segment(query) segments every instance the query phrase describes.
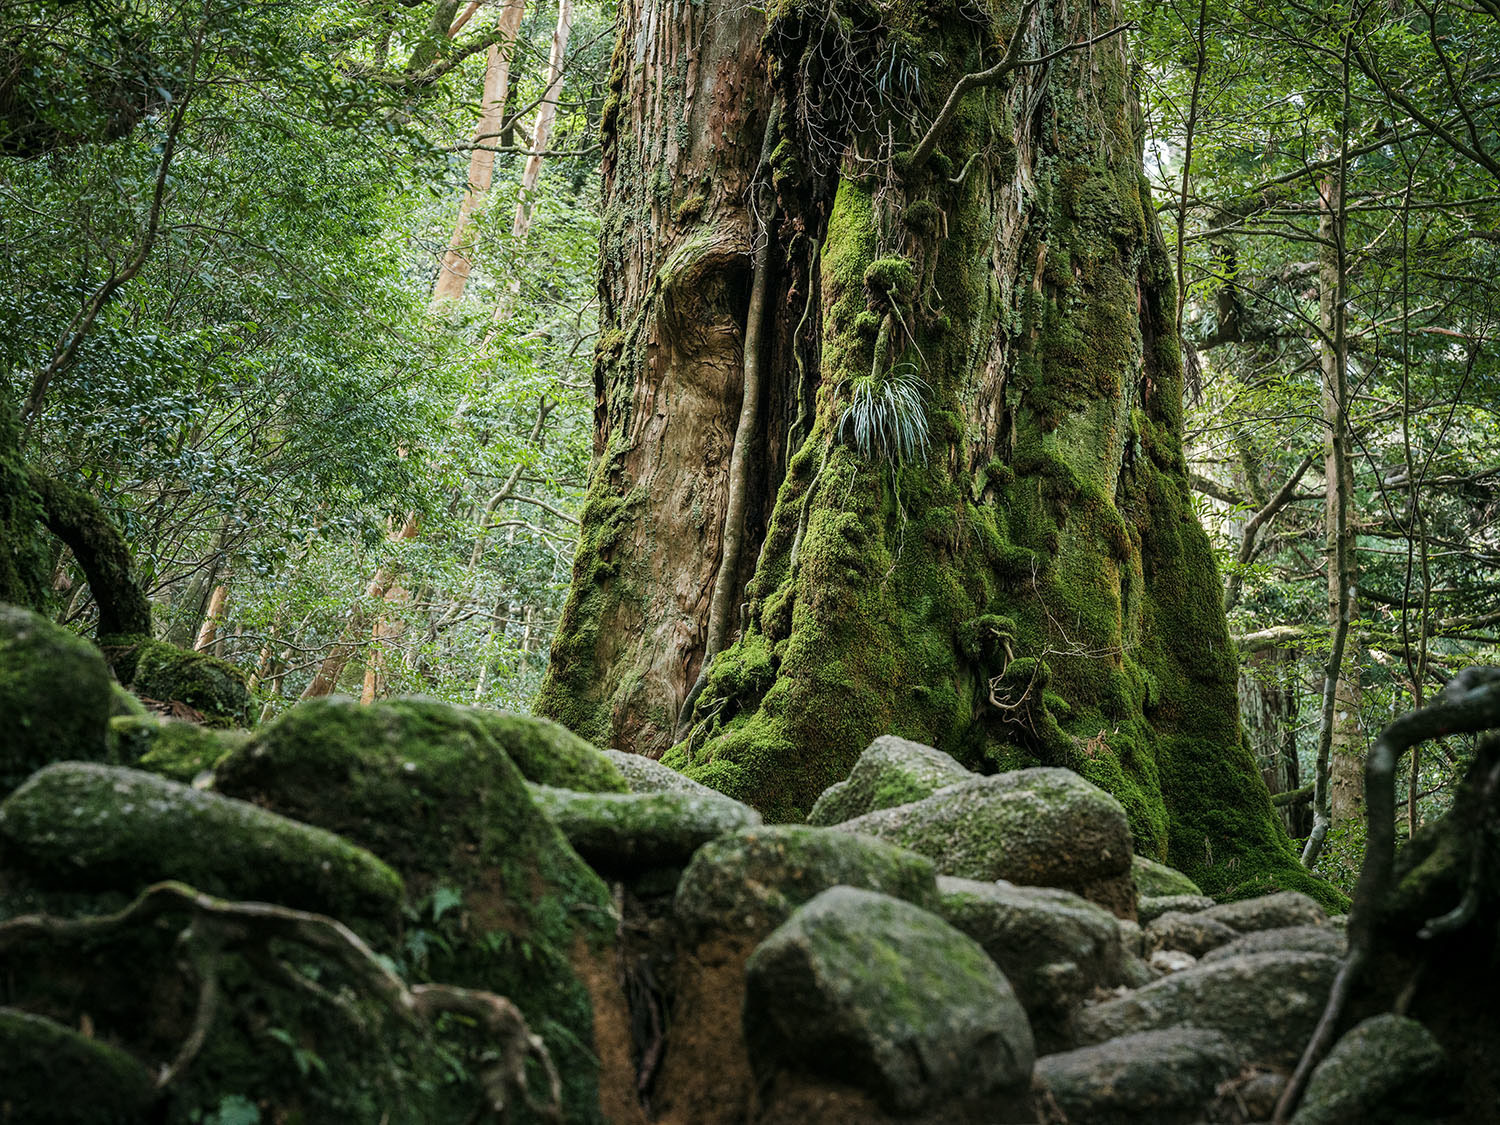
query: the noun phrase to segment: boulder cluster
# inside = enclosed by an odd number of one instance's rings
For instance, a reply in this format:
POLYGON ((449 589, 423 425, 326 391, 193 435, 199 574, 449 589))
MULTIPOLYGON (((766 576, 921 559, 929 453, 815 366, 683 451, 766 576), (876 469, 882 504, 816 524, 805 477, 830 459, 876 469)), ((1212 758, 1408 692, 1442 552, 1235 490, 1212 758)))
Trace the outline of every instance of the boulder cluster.
MULTIPOLYGON (((453 1122, 474 1120, 675 1123, 1044 1123, 1159 1125, 1266 1121, 1320 1015, 1345 947, 1342 921, 1299 892, 1217 904, 1174 869, 1135 854, 1124 808, 1073 772, 1046 768, 977 776, 940 751, 890 736, 877 739, 802 824, 765 825, 756 811, 644 758, 595 748, 546 721, 412 698, 365 706, 336 698, 302 704, 258 730, 162 736, 171 720, 120 711, 106 668, 39 619, 7 610, 0 627, 0 689, 18 650, 31 662, 48 646, 72 669, 53 695, 42 671, 9 696, 1 769, 24 773, 0 797, 0 1122, 453 1122), (438 996, 455 1005, 430 1024, 389 1012, 391 996, 438 996), (514 1001, 523 1029, 497 1047, 498 1021, 475 1018, 495 996, 514 1001), (141 898, 178 883, 174 904, 145 913, 141 898), (505 1042, 533 1053, 508 1071, 505 1042)), ((1420 1022, 1387 1012, 1355 1022, 1312 1076, 1296 1125, 1446 1120, 1449 1056, 1420 1022)))

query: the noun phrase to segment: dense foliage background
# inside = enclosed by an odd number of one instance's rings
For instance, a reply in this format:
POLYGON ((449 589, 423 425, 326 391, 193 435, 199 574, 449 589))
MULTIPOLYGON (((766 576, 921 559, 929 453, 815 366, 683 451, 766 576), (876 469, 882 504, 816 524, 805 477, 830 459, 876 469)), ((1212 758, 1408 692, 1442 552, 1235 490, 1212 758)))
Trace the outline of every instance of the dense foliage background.
MULTIPOLYGON (((266 715, 312 690, 405 693, 525 709, 537 684, 568 578, 590 446, 599 121, 613 46, 611 8, 568 5, 556 120, 541 150, 532 149, 559 9, 526 7, 512 48, 499 3, 16 0, 0 5, 0 369, 22 414, 24 455, 48 473, 84 484, 124 527, 167 639, 210 649, 246 669, 266 715), (431 301, 465 192, 491 45, 513 53, 502 125, 477 143, 496 150, 494 185, 474 209, 473 272, 459 301, 431 301), (522 192, 530 152, 541 176, 522 192)), ((1491 7, 1443 0, 1400 7, 1178 0, 1134 12, 1147 163, 1167 240, 1176 250, 1190 373, 1190 453, 1246 666, 1242 689, 1249 730, 1273 789, 1295 792, 1313 780, 1320 743, 1354 749, 1469 663, 1493 660, 1500 640, 1500 376, 1494 359, 1500 304, 1500 39, 1491 7), (1329 595, 1330 527, 1349 536, 1344 582, 1329 595), (1326 446, 1336 436, 1348 477, 1330 505, 1326 446), (1323 707, 1328 672, 1339 682, 1335 706, 1323 707)), ((1410 765, 1406 830, 1440 811, 1469 751, 1456 741, 1410 765)), ((1336 753, 1331 844, 1318 870, 1346 883, 1359 849, 1358 794, 1339 791, 1336 753)), ((86 631, 93 606, 83 575, 59 545, 51 573, 58 619, 86 631)), ((1294 835, 1311 830, 1305 796, 1284 806, 1294 835)))

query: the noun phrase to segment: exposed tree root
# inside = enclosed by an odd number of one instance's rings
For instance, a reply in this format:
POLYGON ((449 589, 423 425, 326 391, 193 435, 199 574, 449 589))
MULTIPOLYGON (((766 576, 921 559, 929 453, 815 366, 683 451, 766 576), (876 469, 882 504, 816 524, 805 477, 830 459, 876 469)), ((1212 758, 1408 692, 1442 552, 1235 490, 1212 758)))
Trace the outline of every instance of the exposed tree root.
MULTIPOLYGON (((270 952, 270 943, 276 939, 312 950, 337 962, 353 976, 358 987, 411 1026, 429 1030, 441 1014, 451 1012, 476 1020, 490 1036, 496 1057, 479 1076, 488 1107, 503 1122, 509 1119, 512 1107, 521 1102, 545 1120, 561 1122, 561 1080, 544 1042, 529 1029, 522 1012, 508 999, 490 992, 440 984, 408 985, 344 924, 330 917, 265 903, 230 901, 213 897, 180 882, 160 882, 145 889, 133 902, 114 914, 65 919, 45 914, 20 915, 0 924, 0 953, 31 942, 74 943, 148 923, 166 914, 187 912, 192 920, 179 939, 200 987, 190 1030, 171 1062, 162 1067, 155 1082, 163 1090, 187 1070, 211 1033, 220 1005, 219 979, 223 954, 241 951, 260 967, 275 966, 274 976, 282 983, 296 986, 324 1000, 334 1000, 327 991, 270 952), (548 1087, 543 1098, 533 1095, 526 1072, 527 1062, 535 1062, 545 1074, 548 1087)), ((344 1004, 334 1001, 356 1023, 361 1022, 344 1004)))
MULTIPOLYGON (((1395 856, 1395 807, 1394 784, 1397 761, 1406 750, 1425 740, 1449 734, 1479 732, 1500 726, 1500 668, 1470 668, 1448 683, 1439 702, 1396 719, 1380 735, 1371 748, 1366 767, 1367 844, 1350 914, 1348 952, 1333 984, 1325 1010, 1277 1106, 1272 1125, 1284 1125, 1296 1109, 1312 1072, 1332 1045, 1351 994, 1372 955, 1377 918, 1390 890, 1395 856)), ((1456 909, 1428 923, 1419 936, 1428 938, 1455 930, 1472 919, 1478 907, 1481 847, 1477 844, 1464 897, 1456 909)), ((1499 763, 1489 771, 1484 783, 1486 797, 1491 797, 1500 782, 1499 763)))

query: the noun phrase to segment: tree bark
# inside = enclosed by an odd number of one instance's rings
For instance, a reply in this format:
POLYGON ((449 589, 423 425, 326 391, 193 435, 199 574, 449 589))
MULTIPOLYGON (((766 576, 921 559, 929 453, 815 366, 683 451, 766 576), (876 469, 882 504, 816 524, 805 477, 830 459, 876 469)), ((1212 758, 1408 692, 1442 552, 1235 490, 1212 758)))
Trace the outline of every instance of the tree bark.
POLYGON ((1181 437, 1181 371, 1172 270, 1141 172, 1140 130, 1118 10, 1059 0, 1012 5, 991 19, 958 2, 859 11, 787 0, 766 13, 713 0, 701 7, 637 0, 623 4, 604 124, 605 192, 594 465, 571 589, 538 706, 599 743, 655 755, 778 819, 798 819, 875 736, 890 731, 934 744, 977 768, 1069 765, 1123 801, 1143 853, 1169 859, 1213 891, 1271 876, 1296 886, 1301 874, 1237 722, 1234 656, 1208 541, 1192 515, 1181 437), (730 450, 743 439, 753 455, 729 638, 693 701, 714 582, 725 545, 730 450), (774 191, 756 432, 739 434, 758 221, 771 211, 752 189, 774 100, 780 119, 768 169, 774 191), (687 738, 671 745, 685 707, 687 738))
POLYGON ((479 123, 476 127, 466 190, 449 247, 443 259, 432 297, 433 309, 438 308, 442 302, 460 300, 472 269, 472 258, 477 238, 472 214, 484 201, 492 184, 496 152, 509 90, 510 72, 516 38, 524 10, 524 0, 510 0, 502 9, 497 27, 503 38, 488 49, 479 123))

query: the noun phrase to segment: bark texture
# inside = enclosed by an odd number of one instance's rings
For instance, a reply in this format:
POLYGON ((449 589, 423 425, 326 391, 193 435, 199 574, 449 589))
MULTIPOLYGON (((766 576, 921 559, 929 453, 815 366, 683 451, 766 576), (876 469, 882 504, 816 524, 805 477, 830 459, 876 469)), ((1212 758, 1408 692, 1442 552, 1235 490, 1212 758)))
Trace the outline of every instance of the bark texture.
POLYGON ((1191 511, 1181 439, 1181 380, 1171 268, 1143 180, 1126 42, 1110 4, 779 0, 767 10, 638 0, 623 6, 604 133, 607 164, 595 463, 573 582, 539 706, 594 741, 654 755, 780 820, 799 819, 875 735, 890 732, 932 743, 980 769, 1066 764, 1115 794, 1128 808, 1139 851, 1174 863, 1211 891, 1306 885, 1237 722, 1235 662, 1209 546, 1191 511), (740 408, 747 313, 756 281, 768 287, 755 451, 730 636, 692 700, 724 530, 728 461, 740 408), (970 84, 949 116, 942 108, 965 76, 990 71, 1004 80, 970 84), (686 738, 668 748, 684 702, 686 738), (755 248, 771 238, 762 278, 755 248))

